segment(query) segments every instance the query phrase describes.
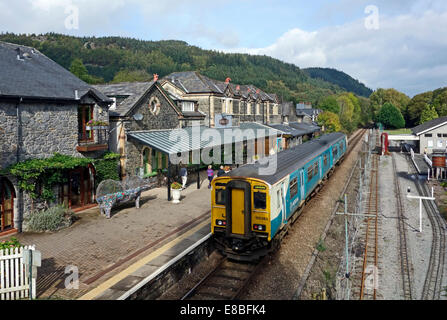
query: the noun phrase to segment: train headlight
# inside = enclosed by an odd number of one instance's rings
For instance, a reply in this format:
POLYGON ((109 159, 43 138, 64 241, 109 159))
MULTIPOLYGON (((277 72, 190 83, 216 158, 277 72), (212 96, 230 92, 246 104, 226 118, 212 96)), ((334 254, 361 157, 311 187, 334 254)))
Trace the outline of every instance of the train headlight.
POLYGON ((257 225, 257 224, 253 226, 253 229, 257 231, 266 231, 266 226, 264 225, 257 225))
POLYGON ((216 225, 221 226, 226 226, 226 221, 224 220, 216 220, 216 225))

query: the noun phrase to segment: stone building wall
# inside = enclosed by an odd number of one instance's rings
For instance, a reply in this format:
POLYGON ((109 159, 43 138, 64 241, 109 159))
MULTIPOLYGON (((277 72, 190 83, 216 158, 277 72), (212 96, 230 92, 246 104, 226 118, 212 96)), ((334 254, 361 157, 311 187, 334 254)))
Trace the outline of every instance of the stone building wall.
MULTIPOLYGON (((75 149, 78 145, 78 103, 56 103, 46 102, 20 103, 19 108, 19 114, 17 118, 17 103, 0 102, 0 169, 4 169, 20 161, 31 159, 51 157, 56 153, 77 157, 99 157, 103 152, 80 153, 75 149), (17 154, 18 136, 20 141, 18 159, 17 154)), ((17 178, 10 176, 5 177, 13 184, 16 192, 18 212, 14 212, 14 226, 20 230, 23 219, 32 210, 43 209, 43 203, 32 201, 30 195, 19 191, 17 178)), ((100 108, 96 106, 94 110, 94 119, 108 122, 108 113, 106 108, 100 112, 100 108)), ((54 191, 57 196, 58 187, 54 187, 54 191)))
MULTIPOLYGON (((179 115, 160 92, 154 86, 153 88, 142 101, 139 106, 136 107, 129 116, 131 119, 134 114, 139 113, 143 115, 143 121, 138 121, 132 120, 132 122, 125 124, 126 130, 133 131, 153 130, 162 129, 175 129, 180 127, 179 115), (157 97, 161 104, 159 112, 157 114, 153 114, 149 108, 149 102, 152 97, 157 97)), ((143 166, 142 156, 145 146, 133 140, 126 140, 125 161, 125 172, 127 176, 132 176, 136 174, 136 169, 143 166)))
POLYGON ((4 103, 0 102, 0 170, 7 168, 10 165, 16 162, 17 158, 17 123, 16 108, 16 104, 12 103, 4 103))

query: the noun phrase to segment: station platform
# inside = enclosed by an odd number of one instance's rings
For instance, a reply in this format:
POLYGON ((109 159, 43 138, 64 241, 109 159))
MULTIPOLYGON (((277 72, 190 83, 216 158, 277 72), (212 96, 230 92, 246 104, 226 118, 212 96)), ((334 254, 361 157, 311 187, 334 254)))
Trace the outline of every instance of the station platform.
POLYGON ((210 202, 211 194, 205 172, 199 191, 196 183, 192 181, 181 194, 181 202, 177 204, 167 201, 166 188, 156 188, 143 193, 140 202, 140 209, 135 208, 135 203, 127 203, 113 208, 111 219, 106 219, 99 211, 98 206, 76 214, 77 219, 71 227, 50 233, 20 233, 14 236, 24 245, 33 245, 42 253, 42 266, 38 268, 37 295, 38 299, 95 299, 100 295, 102 300, 113 291, 109 298, 118 297, 132 287, 156 272, 199 241, 208 236, 210 232, 210 221, 211 209, 210 202), (76 273, 78 281, 75 288, 66 286, 72 272, 76 273), (134 273, 134 278, 126 278, 134 273), (71 267, 71 271, 67 271, 67 267, 71 267))
POLYGON ((164 245, 164 246, 142 258, 127 268, 101 284, 83 296, 78 300, 126 300, 140 289, 158 277, 183 258, 192 252, 198 247, 210 239, 211 235, 210 230, 210 222, 209 219, 191 229, 181 236, 164 245))
POLYGON ((428 175, 429 168, 430 169, 431 169, 427 162, 425 160, 424 155, 415 154, 413 160, 414 164, 415 164, 419 174, 422 175, 428 175))

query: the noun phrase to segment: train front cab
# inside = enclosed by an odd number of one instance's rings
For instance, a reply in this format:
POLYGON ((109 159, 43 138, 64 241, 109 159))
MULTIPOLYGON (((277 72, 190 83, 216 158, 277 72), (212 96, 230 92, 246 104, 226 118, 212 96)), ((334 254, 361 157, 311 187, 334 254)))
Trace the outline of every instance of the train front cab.
POLYGON ((269 187, 266 183, 256 179, 248 179, 238 178, 222 177, 215 179, 212 183, 213 187, 212 198, 212 219, 211 226, 215 241, 219 249, 231 258, 239 260, 252 260, 264 255, 270 244, 270 202, 269 187))

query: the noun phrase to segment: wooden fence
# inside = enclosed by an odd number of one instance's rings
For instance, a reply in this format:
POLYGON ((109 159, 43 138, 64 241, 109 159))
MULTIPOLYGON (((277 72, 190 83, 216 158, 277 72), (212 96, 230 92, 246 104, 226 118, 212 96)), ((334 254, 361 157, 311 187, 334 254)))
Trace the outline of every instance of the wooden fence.
MULTIPOLYGON (((34 246, 23 247, 0 250, 0 300, 10 300, 29 299, 30 284, 29 271, 23 262, 23 257, 25 250, 35 250, 34 246)), ((36 298, 36 279, 34 276, 31 280, 32 292, 32 298, 36 298)))

